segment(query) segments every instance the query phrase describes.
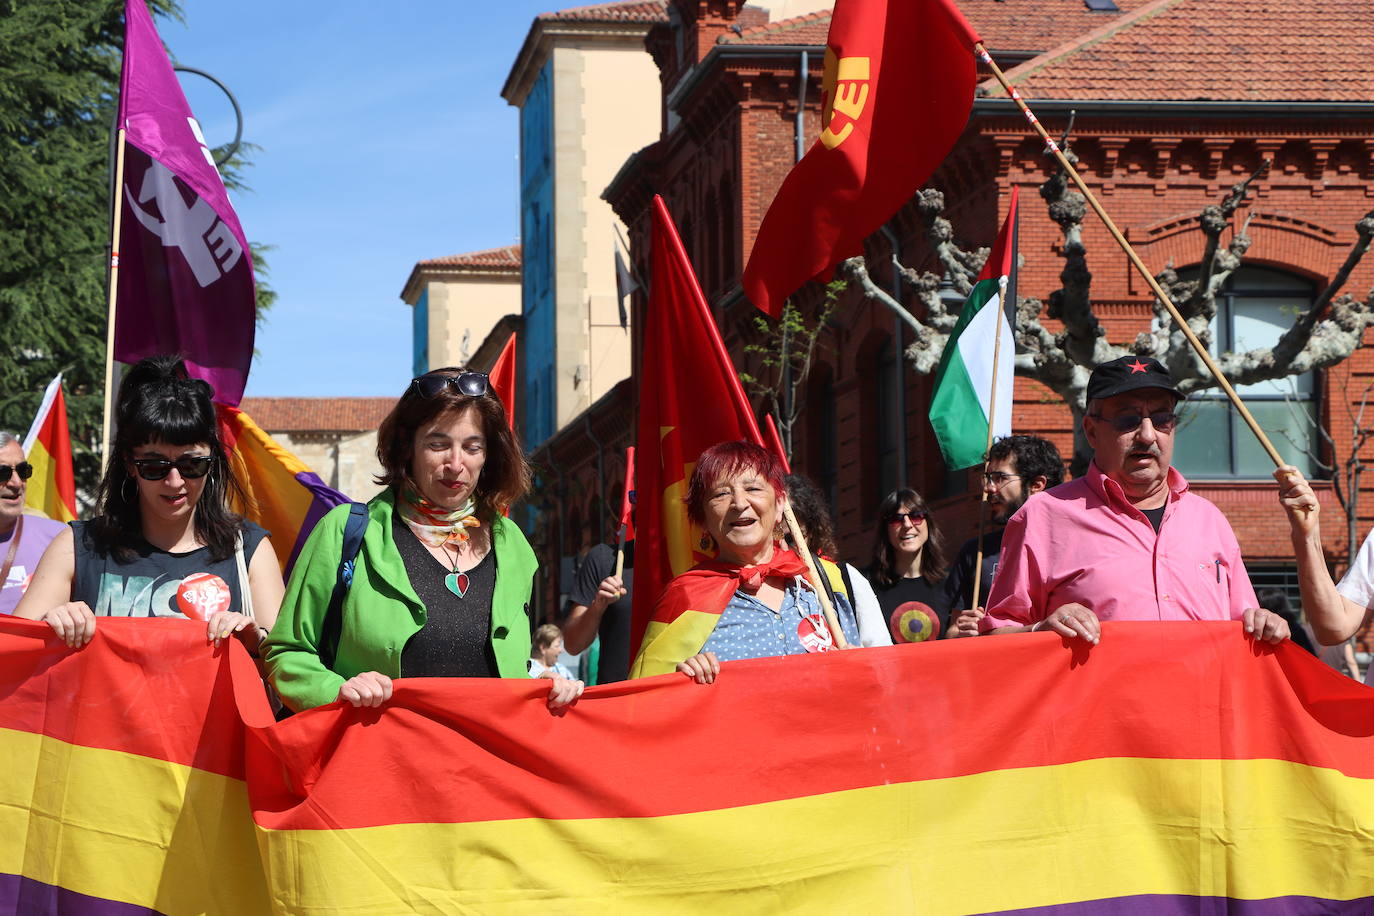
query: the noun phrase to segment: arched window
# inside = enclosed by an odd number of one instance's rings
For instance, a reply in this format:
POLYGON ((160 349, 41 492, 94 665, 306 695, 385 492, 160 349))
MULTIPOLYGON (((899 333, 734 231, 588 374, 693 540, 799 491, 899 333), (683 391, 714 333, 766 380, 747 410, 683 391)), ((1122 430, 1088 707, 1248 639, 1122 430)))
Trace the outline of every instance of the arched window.
MULTIPOLYGON (((1298 313, 1310 308, 1315 294, 1314 285, 1299 276, 1272 269, 1244 266, 1230 276, 1217 297, 1217 315, 1212 324, 1213 354, 1273 346, 1293 323, 1298 313)), ((1214 388, 1191 396, 1180 408, 1181 421, 1175 444, 1174 464, 1188 478, 1268 478, 1273 470, 1272 461, 1220 389, 1214 388)), ((1315 371, 1289 378, 1235 387, 1237 392, 1283 458, 1303 471, 1310 479, 1319 471, 1312 457, 1321 445, 1314 426, 1319 420, 1318 386, 1315 371)))

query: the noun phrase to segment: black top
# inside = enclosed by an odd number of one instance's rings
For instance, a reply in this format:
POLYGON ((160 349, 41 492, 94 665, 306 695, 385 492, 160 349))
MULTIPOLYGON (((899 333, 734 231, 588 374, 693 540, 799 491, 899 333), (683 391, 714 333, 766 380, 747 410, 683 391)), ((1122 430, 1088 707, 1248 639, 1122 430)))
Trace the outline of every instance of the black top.
POLYGON ((1144 514, 1151 523, 1156 533, 1159 532, 1167 504, 1154 509, 1141 509, 1142 514, 1144 514))
POLYGON ((491 612, 497 568, 493 549, 475 567, 467 571, 467 586, 461 598, 445 584, 452 571, 437 560, 405 524, 398 512, 393 518, 393 536, 412 587, 426 609, 427 617, 424 625, 405 645, 401 658, 401 677, 499 677, 498 670, 489 643, 491 612))
MULTIPOLYGON (((628 677, 632 595, 633 591, 633 541, 626 544, 625 565, 621 576, 627 593, 607 606, 599 624, 600 651, 597 684, 624 680, 628 677)), ((568 594, 569 600, 575 605, 590 606, 596 598, 600 582, 615 571, 615 549, 608 545, 600 544, 591 548, 578 568, 574 584, 568 594)))
POLYGON ((929 582, 923 577, 899 579, 893 586, 885 589, 880 586, 875 576, 870 575, 869 579, 895 642, 923 642, 940 638, 947 628, 950 607, 945 597, 944 580, 929 582))
MULTIPOLYGON (((235 554, 214 562, 207 547, 176 553, 161 550, 139 539, 133 558, 120 562, 112 552, 104 552, 97 545, 89 522, 75 521, 70 524, 73 531, 74 573, 71 594, 72 601, 84 601, 96 616, 135 617, 168 617, 207 620, 219 610, 242 612, 242 591, 235 554)), ((256 549, 268 532, 248 521, 243 522, 245 566, 249 565, 256 549)))
MULTIPOLYGON (((946 582, 944 596, 950 608, 962 610, 971 608, 974 570, 977 559, 977 538, 970 538, 961 548, 951 568, 946 582)), ((978 602, 985 607, 1000 557, 1000 551, 1004 532, 1001 528, 985 533, 983 537, 983 563, 981 571, 978 602)))

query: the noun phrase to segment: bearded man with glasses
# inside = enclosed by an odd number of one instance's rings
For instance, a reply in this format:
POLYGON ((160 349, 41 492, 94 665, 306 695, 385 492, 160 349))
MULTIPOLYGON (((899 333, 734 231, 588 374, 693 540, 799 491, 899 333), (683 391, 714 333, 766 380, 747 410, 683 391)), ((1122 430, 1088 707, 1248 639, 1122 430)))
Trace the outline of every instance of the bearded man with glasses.
POLYGON ((1216 506, 1190 491, 1187 481, 1171 465, 1178 417, 1173 410, 1182 398, 1162 364, 1148 357, 1127 356, 1098 365, 1089 379, 1083 431, 1095 454, 1086 476, 1046 491, 1011 516, 1004 534, 1000 564, 979 629, 986 633, 1032 632, 1045 629, 1095 645, 1101 638, 1100 620, 1243 620, 1247 634, 1274 644, 1288 637, 1290 629, 1281 616, 1260 608, 1230 525, 1216 506))
POLYGON ((25 506, 27 482, 34 470, 27 462, 20 440, 12 433, 0 431, 0 555, 3 559, 0 569, 0 612, 7 614, 13 613, 47 545, 66 527, 62 523, 39 515, 25 515, 25 506))

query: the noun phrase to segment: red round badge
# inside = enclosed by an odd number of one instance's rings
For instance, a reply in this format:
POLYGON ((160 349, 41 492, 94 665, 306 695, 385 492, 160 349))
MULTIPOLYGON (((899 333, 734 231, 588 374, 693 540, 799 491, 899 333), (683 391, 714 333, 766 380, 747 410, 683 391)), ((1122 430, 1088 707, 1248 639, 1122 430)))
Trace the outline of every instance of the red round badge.
POLYGON ((183 579, 178 587, 176 597, 178 609, 189 618, 199 620, 207 620, 217 612, 228 609, 233 599, 228 585, 220 576, 206 572, 191 574, 183 579))
POLYGON ((831 633, 823 618, 819 615, 810 615, 802 618, 798 626, 798 636, 803 647, 809 652, 822 652, 831 650, 835 647, 831 633))
POLYGON ((940 616, 928 605, 917 600, 901 603, 890 615, 890 630, 895 642, 921 642, 938 638, 941 627, 940 616))

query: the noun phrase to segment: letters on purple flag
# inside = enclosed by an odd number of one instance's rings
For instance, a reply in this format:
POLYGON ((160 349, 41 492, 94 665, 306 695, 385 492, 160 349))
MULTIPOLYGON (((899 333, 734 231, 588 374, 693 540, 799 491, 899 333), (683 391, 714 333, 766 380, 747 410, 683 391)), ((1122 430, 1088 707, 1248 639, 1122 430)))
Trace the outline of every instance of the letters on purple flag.
POLYGON ((241 400, 252 356, 256 317, 253 270, 247 240, 143 0, 128 0, 126 7, 126 41, 121 87, 119 126, 126 131, 124 174, 116 205, 123 209, 117 249, 118 283, 114 358, 127 363, 160 353, 182 353, 190 372, 214 386, 216 401, 232 406, 241 400))

